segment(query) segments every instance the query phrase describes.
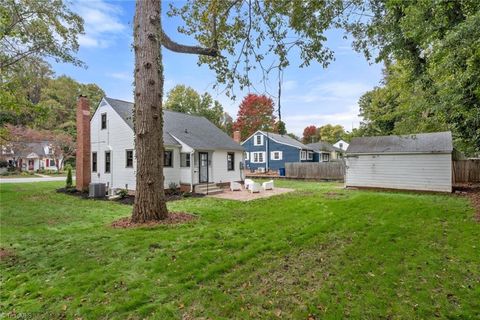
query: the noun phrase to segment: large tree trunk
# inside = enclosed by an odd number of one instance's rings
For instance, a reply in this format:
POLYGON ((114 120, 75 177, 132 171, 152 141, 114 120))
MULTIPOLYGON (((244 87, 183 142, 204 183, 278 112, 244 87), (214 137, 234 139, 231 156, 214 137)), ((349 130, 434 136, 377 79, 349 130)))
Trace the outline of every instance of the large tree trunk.
POLYGON ((135 12, 134 25, 135 77, 135 105, 134 109, 135 137, 135 146, 137 162, 135 202, 132 215, 132 222, 142 222, 165 219, 168 213, 165 201, 163 167, 163 116, 162 107, 163 85, 163 74, 161 50, 161 20, 160 15, 161 5, 160 0, 137 0, 135 12))

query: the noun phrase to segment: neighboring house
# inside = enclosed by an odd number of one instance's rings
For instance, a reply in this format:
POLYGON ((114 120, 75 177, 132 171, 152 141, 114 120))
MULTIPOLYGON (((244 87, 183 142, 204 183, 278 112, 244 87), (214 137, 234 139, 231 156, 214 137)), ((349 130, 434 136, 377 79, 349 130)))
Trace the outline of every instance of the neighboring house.
POLYGON ((306 145, 315 151, 314 158, 314 162, 327 162, 332 161, 339 160, 343 158, 344 152, 342 149, 337 148, 330 144, 322 141, 317 142, 309 144, 306 145))
MULTIPOLYGON (((165 181, 164 185, 167 189, 173 184, 191 188, 198 184, 213 183, 225 183, 242 180, 243 148, 225 133, 205 118, 171 111, 164 110, 164 127, 163 136, 165 148, 164 159, 164 172, 165 181)), ((109 189, 124 188, 130 190, 135 190, 136 184, 136 165, 134 145, 133 114, 133 103, 109 98, 103 98, 90 121, 91 165, 91 182, 99 182, 107 184, 109 189)))
POLYGON ((277 170, 281 168, 285 168, 285 163, 290 162, 313 162, 315 154, 314 150, 293 138, 287 135, 281 135, 276 133, 272 133, 259 130, 242 142, 242 145, 245 149, 245 164, 248 169, 258 171, 273 170, 277 170))
POLYGON ((349 143, 348 143, 343 140, 341 140, 337 141, 334 145, 333 143, 333 146, 344 151, 346 151, 349 145, 349 143))
POLYGON ((397 136, 385 136, 353 138, 347 150, 346 157, 346 186, 417 190, 448 192, 452 192, 452 155, 453 149, 451 132, 439 132, 435 133, 416 134, 397 136))
POLYGON ((52 170, 57 170, 58 161, 63 164, 62 158, 55 159, 50 142, 48 141, 44 141, 40 142, 32 142, 20 143, 16 142, 15 145, 9 148, 3 146, 1 153, 1 159, 8 161, 10 167, 11 166, 16 167, 23 171, 52 170))

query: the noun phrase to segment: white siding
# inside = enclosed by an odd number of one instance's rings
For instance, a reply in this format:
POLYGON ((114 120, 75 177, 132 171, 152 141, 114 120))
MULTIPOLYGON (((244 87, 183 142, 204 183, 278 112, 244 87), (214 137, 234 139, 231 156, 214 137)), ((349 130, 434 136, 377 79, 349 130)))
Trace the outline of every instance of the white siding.
POLYGON ((181 167, 180 164, 180 154, 178 160, 179 160, 180 176, 180 180, 179 178, 180 183, 185 184, 189 184, 194 183, 192 180, 193 169, 194 163, 194 149, 184 143, 174 136, 173 136, 181 146, 181 153, 186 153, 190 154, 190 167, 181 167))
POLYGON ((419 190, 430 191, 451 192, 452 188, 451 154, 410 154, 384 155, 360 155, 356 157, 349 156, 346 160, 346 186, 361 187, 369 187, 399 189, 419 190))
MULTIPOLYGON (((97 173, 92 173, 91 182, 97 182, 108 183, 110 187, 117 188, 123 188, 128 187, 129 190, 135 190, 136 185, 135 181, 136 167, 136 161, 134 160, 133 168, 126 168, 126 149, 134 149, 134 135, 133 131, 128 125, 107 103, 101 104, 91 120, 91 152, 97 152, 97 173), (105 151, 111 151, 111 168, 110 173, 105 173, 105 151), (107 113, 107 129, 101 130, 101 113, 107 113)), ((164 168, 165 180, 164 186, 167 187, 171 182, 180 183, 180 160, 179 149, 166 147, 167 150, 174 149, 173 158, 174 168, 164 168)))
POLYGON ((243 180, 242 174, 240 168, 240 162, 243 162, 243 151, 230 151, 234 153, 234 170, 230 171, 227 170, 227 155, 228 151, 217 150, 213 152, 212 157, 213 171, 212 169, 211 176, 212 182, 219 183, 225 182, 238 181, 243 180))
POLYGON ((340 140, 338 141, 334 144, 332 145, 335 147, 341 149, 345 151, 348 148, 349 144, 343 140, 340 140))

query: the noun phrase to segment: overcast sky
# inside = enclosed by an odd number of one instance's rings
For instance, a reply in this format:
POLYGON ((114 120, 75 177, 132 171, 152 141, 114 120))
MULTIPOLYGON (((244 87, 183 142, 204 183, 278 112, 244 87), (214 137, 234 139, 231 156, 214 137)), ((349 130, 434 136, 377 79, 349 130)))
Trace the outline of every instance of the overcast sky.
MULTIPOLYGON (((380 83, 381 75, 381 64, 370 65, 361 54, 354 52, 350 45, 350 41, 343 39, 343 31, 332 30, 327 33, 327 46, 335 52, 335 59, 326 70, 316 62, 305 68, 297 68, 300 63, 295 55, 290 56, 290 66, 284 71, 282 94, 282 116, 288 131, 300 135, 305 127, 312 124, 318 126, 329 123, 343 125, 347 131, 359 125, 357 100, 362 94, 380 83)), ((132 25, 135 3, 131 1, 74 1, 73 8, 85 21, 85 35, 81 36, 78 57, 88 65, 87 69, 78 68, 70 65, 51 63, 57 75, 65 74, 83 83, 96 83, 105 90, 107 96, 133 102, 133 75, 134 57, 131 49, 132 39, 132 25)), ((237 100, 233 101, 212 87, 215 82, 215 74, 205 66, 198 67, 196 56, 168 52, 164 49, 165 93, 176 84, 184 84, 192 87, 201 93, 207 91, 224 105, 225 110, 235 118, 241 98, 249 92, 236 90, 237 100)), ((192 40, 176 34, 176 28, 181 21, 167 18, 163 9, 163 23, 168 34, 173 38, 192 44, 192 40)))

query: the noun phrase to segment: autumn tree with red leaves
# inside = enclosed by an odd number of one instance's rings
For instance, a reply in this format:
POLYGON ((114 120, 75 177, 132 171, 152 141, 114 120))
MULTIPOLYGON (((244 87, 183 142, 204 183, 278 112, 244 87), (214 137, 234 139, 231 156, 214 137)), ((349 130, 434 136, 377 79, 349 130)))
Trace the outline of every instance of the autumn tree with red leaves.
POLYGON ((310 125, 305 128, 303 132, 303 137, 302 139, 303 143, 312 143, 317 142, 318 139, 317 134, 317 129, 315 125, 310 125))
POLYGON ((245 139, 258 130, 272 131, 276 131, 276 126, 274 112, 274 103, 272 99, 264 95, 248 94, 241 102, 237 116, 237 119, 234 124, 233 128, 240 131, 242 139, 245 139))

